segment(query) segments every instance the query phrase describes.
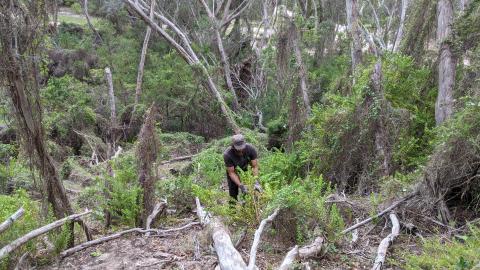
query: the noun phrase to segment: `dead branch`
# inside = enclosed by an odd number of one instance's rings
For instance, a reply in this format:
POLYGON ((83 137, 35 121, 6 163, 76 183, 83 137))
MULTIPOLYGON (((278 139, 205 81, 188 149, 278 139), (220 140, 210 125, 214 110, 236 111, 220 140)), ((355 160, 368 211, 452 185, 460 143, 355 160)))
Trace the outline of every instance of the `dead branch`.
POLYGON ((15 270, 31 269, 30 268, 28 264, 28 258, 30 254, 29 252, 25 252, 20 258, 15 268, 15 270))
POLYGON ((156 230, 156 233, 160 235, 163 234, 184 230, 193 226, 200 225, 200 222, 192 222, 178 228, 174 228, 162 230, 156 230))
POLYGON ((249 270, 253 270, 255 267, 256 255, 261 236, 265 227, 268 223, 272 222, 274 218, 278 215, 279 209, 277 208, 272 214, 265 219, 261 221, 259 227, 256 231, 254 235, 254 238, 250 253, 248 267, 249 270))
POLYGON ((23 216, 24 212, 24 210, 22 206, 21 208, 20 208, 6 220, 1 224, 0 225, 0 234, 9 228, 15 221, 23 216))
MULTIPOLYGON (((167 203, 165 202, 161 202, 163 203, 157 203, 154 208, 151 214, 147 217, 146 226, 145 228, 148 230, 150 229, 151 224, 158 214, 163 211, 166 207, 167 203)), ((148 232, 147 231, 146 236, 148 236, 151 234, 148 232)))
POLYGON ((389 216, 392 223, 392 231, 387 237, 382 240, 378 248, 377 255, 375 262, 372 268, 372 270, 380 270, 385 262, 386 254, 388 248, 394 240, 399 234, 400 229, 400 225, 397 216, 392 212, 389 216))
POLYGON ((342 231, 341 234, 345 234, 368 223, 375 219, 376 219, 391 211, 400 205, 413 197, 418 193, 414 192, 413 192, 394 203, 390 206, 385 209, 374 216, 366 219, 361 222, 354 225, 342 231))
POLYGON ((160 165, 163 165, 171 163, 179 162, 187 160, 191 160, 194 157, 198 155, 196 154, 192 155, 182 156, 171 159, 170 160, 161 162, 160 165))
POLYGON ((90 18, 88 11, 88 0, 84 0, 83 3, 83 11, 87 21, 87 23, 90 29, 93 31, 97 38, 100 43, 103 43, 103 41, 100 35, 93 25, 90 18))
POLYGON ((285 257, 280 267, 279 266, 279 270, 283 270, 292 269, 294 262, 299 259, 307 259, 318 255, 321 251, 323 247, 324 239, 321 237, 317 237, 312 243, 308 245, 301 248, 300 249, 297 245, 289 251, 285 257))
POLYGON ((73 221, 83 216, 92 213, 88 210, 83 213, 71 215, 44 226, 40 228, 34 230, 19 238, 7 245, 3 247, 0 251, 0 260, 6 257, 9 253, 13 251, 30 240, 50 231, 63 225, 68 221, 73 221))
POLYGON ((211 217, 209 213, 204 210, 200 203, 198 198, 196 196, 197 214, 201 222, 207 229, 209 235, 213 240, 214 246, 218 259, 221 270, 238 270, 247 269, 247 266, 243 260, 239 252, 235 249, 233 245, 230 237, 224 226, 219 219, 215 217, 211 217))

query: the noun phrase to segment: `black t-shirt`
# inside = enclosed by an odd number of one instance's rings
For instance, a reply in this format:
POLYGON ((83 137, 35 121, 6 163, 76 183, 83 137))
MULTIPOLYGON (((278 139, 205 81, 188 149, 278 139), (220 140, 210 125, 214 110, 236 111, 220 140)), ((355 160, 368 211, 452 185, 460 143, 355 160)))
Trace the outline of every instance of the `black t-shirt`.
POLYGON ((258 154, 257 153, 256 149, 251 145, 247 143, 242 155, 241 156, 236 154, 236 150, 232 148, 232 146, 228 147, 225 151, 223 155, 226 168, 227 167, 233 167, 243 169, 241 170, 246 171, 248 167, 248 164, 253 160, 257 159, 258 154))

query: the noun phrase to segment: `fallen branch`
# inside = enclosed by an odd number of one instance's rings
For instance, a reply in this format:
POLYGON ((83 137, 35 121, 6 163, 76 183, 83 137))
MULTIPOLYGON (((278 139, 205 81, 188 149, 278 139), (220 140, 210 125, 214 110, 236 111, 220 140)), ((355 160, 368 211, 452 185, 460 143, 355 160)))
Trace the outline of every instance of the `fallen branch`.
POLYGON ((92 246, 96 245, 116 239, 124 235, 131 233, 154 233, 159 235, 164 234, 171 232, 183 230, 196 225, 201 224, 198 222, 193 222, 179 228, 175 228, 163 230, 153 229, 134 228, 126 230, 107 236, 83 243, 72 248, 66 250, 60 253, 60 257, 63 258, 67 257, 77 252, 85 249, 92 246))
MULTIPOLYGON (((148 231, 150 228, 151 224, 157 215, 164 210, 167 204, 166 202, 162 202, 156 204, 151 214, 147 217, 146 228, 148 231)), ((147 232, 146 236, 149 236, 150 234, 151 233, 147 232)))
POLYGON ((392 231, 387 237, 382 240, 378 248, 377 255, 375 262, 372 268, 372 270, 380 270, 385 262, 386 254, 388 248, 394 240, 399 234, 400 229, 400 225, 397 216, 392 212, 389 216, 392 223, 392 231))
POLYGON ((36 229, 17 239, 11 243, 3 247, 0 251, 0 260, 6 257, 9 253, 13 251, 30 240, 50 231, 63 225, 68 221, 75 220, 82 216, 92 213, 88 210, 83 213, 71 215, 44 226, 40 228, 36 229))
POLYGON ((351 231, 368 223, 375 219, 376 219, 391 211, 417 194, 414 192, 410 194, 409 194, 385 209, 374 216, 366 219, 365 220, 350 227, 342 231, 341 234, 345 234, 351 231))
POLYGON ((211 217, 209 213, 204 210, 200 203, 198 198, 196 196, 197 214, 201 222, 207 229, 209 235, 213 240, 213 245, 217 255, 219 263, 220 268, 223 270, 243 270, 247 269, 247 266, 243 260, 241 255, 234 247, 232 243, 231 239, 224 226, 217 217, 211 217))
POLYGON ((254 235, 254 238, 250 253, 249 260, 248 268, 249 270, 253 270, 255 267, 256 255, 261 236, 265 227, 267 223, 272 222, 274 218, 278 215, 279 209, 277 208, 272 214, 265 219, 261 221, 259 227, 256 231, 254 235))
POLYGON ((15 268, 15 270, 31 269, 30 268, 28 264, 28 258, 30 254, 28 253, 30 252, 25 252, 20 258, 15 268))
POLYGON ((321 251, 323 247, 323 245, 324 239, 321 237, 317 237, 312 243, 308 245, 301 248, 297 246, 296 246, 289 251, 285 257, 280 267, 279 266, 279 270, 283 270, 292 269, 293 265, 296 260, 300 259, 304 260, 318 255, 321 251))
POLYGON ((198 154, 193 154, 195 155, 190 155, 177 157, 170 160, 161 162, 160 165, 163 165, 171 163, 184 161, 186 160, 190 160, 198 154))
POLYGON ((24 210, 22 206, 20 209, 19 209, 0 225, 0 233, 1 233, 8 229, 15 221, 23 216, 24 212, 24 210))

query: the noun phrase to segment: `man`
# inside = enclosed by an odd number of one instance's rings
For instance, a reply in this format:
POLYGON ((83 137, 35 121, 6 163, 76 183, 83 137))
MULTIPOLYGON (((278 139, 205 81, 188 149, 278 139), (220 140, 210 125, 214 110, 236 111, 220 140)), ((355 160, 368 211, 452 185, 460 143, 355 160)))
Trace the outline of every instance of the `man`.
POLYGON ((261 188, 258 182, 258 173, 259 171, 257 157, 257 152, 255 148, 251 145, 245 142, 244 136, 240 134, 237 134, 232 137, 232 145, 225 150, 224 155, 224 160, 227 172, 227 179, 229 190, 229 194, 233 199, 238 200, 238 194, 240 189, 245 195, 248 191, 246 186, 242 184, 239 176, 236 171, 236 168, 240 168, 244 171, 247 171, 249 163, 251 165, 253 174, 256 181, 255 186, 255 190, 261 192, 261 188))

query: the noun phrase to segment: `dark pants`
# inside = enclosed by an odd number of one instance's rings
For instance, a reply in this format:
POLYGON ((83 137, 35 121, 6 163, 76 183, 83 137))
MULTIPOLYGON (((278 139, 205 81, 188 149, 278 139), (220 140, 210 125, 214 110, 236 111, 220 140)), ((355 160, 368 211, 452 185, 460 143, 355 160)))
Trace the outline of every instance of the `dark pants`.
POLYGON ((230 197, 234 199, 234 200, 238 200, 239 189, 238 185, 234 182, 227 176, 227 184, 228 182, 229 193, 230 197))

